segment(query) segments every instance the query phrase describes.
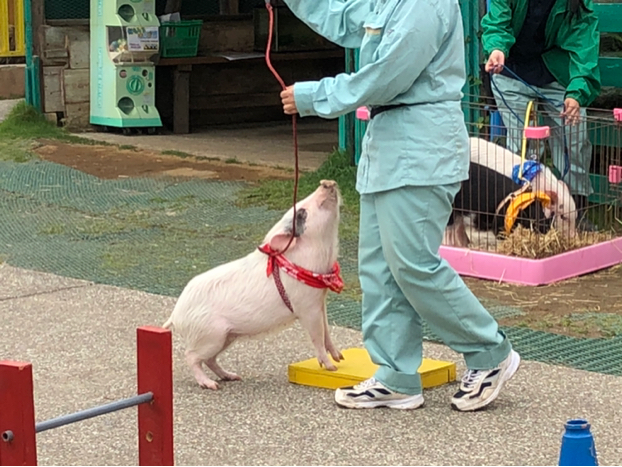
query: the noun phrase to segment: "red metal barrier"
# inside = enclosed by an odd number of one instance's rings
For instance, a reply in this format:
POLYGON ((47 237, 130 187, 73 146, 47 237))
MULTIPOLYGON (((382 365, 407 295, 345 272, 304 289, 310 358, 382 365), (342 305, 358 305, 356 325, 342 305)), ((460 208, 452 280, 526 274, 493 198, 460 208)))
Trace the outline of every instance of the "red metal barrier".
POLYGON ((173 465, 174 460, 173 443, 173 402, 172 347, 171 332, 162 328, 150 327, 137 328, 137 359, 138 393, 152 392, 154 396, 152 403, 138 405, 139 457, 139 465, 159 466, 164 465, 173 465))
POLYGON ((32 366, 30 363, 6 361, 0 361, 0 437, 0 465, 37 465, 37 460, 35 427, 32 366))
MULTIPOLYGON (((139 465, 174 465, 173 430, 172 343, 171 331, 156 327, 146 326, 137 328, 137 394, 153 393, 152 401, 138 405, 139 456, 139 465)), ((0 466, 9 465, 37 465, 36 440, 36 432, 45 428, 36 428, 34 410, 32 365, 28 363, 5 361, 0 361, 0 466)))

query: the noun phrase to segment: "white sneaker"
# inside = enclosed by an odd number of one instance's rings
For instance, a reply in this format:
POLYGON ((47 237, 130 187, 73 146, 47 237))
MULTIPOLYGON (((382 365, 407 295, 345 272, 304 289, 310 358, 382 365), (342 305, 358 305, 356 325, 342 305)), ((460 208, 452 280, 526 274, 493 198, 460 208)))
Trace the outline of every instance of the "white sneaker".
POLYGON ((415 409, 421 407, 425 401, 421 394, 413 395, 400 394, 387 388, 381 383, 375 380, 375 378, 371 378, 356 385, 337 389, 335 395, 335 400, 338 405, 348 408, 368 408, 387 407, 395 409, 415 409))
POLYGON ((521 360, 518 353, 512 350, 507 358, 496 368, 489 370, 468 370, 463 377, 461 383, 459 391, 452 397, 452 408, 461 411, 474 411, 483 408, 495 400, 498 396, 504 384, 511 379, 518 369, 521 360))

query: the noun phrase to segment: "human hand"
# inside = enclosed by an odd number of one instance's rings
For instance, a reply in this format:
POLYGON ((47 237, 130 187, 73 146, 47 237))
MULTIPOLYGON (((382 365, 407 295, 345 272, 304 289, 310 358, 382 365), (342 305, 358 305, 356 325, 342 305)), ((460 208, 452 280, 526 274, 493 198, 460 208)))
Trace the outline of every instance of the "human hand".
POLYGON ((280 95, 283 106, 284 113, 288 115, 293 115, 298 113, 296 106, 294 95, 294 87, 295 86, 291 85, 281 92, 280 95))
POLYGON ((566 125, 574 125, 579 122, 580 114, 580 105, 575 99, 571 98, 566 98, 564 102, 565 109, 566 110, 562 111, 561 115, 565 120, 566 125))
POLYGON ((502 71, 505 61, 505 57, 504 53, 499 50, 494 50, 490 55, 485 67, 486 72, 500 73, 502 71))

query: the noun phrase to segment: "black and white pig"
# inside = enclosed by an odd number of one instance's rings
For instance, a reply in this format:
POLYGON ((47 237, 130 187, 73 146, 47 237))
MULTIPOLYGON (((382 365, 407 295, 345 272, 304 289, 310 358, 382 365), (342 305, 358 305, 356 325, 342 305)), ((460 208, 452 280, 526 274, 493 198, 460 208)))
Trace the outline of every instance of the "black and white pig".
MULTIPOLYGON (((268 277, 269 256, 258 248, 244 257, 216 267, 191 279, 182 292, 170 317, 162 327, 172 328, 183 337, 187 362, 200 387, 218 390, 218 384, 203 371, 203 362, 222 380, 240 380, 239 376, 223 369, 216 361, 217 356, 239 338, 255 336, 280 330, 298 320, 309 335, 314 346, 319 363, 329 370, 337 370, 327 353, 338 363, 344 357, 331 341, 326 312, 326 297, 329 289, 312 287, 280 270, 279 276, 292 310, 288 306, 275 284, 274 269, 268 277)), ((342 198, 336 182, 324 179, 313 193, 296 204, 295 237, 283 256, 294 265, 319 274, 334 274, 338 253, 338 231, 342 198)), ((261 246, 278 253, 284 250, 292 235, 293 213, 292 207, 266 235, 261 246)))
MULTIPOLYGON (((545 209, 545 216, 552 219, 552 226, 565 235, 572 237, 576 234, 577 212, 575 202, 566 183, 558 179, 548 167, 544 166, 531 182, 534 191, 546 192, 552 199, 550 207, 545 209)), ((514 167, 521 164, 521 157, 507 149, 490 141, 480 138, 470 137, 471 162, 486 166, 506 176, 511 178, 514 167)))
MULTIPOLYGON (((509 203, 504 205, 497 215, 496 211, 498 206, 510 194, 520 189, 520 185, 516 184, 511 178, 484 165, 471 162, 469 169, 469 179, 462 182, 461 187, 455 198, 452 212, 445 233, 443 244, 448 246, 467 247, 471 240, 467 232, 467 221, 477 234, 487 232, 492 233, 492 239, 488 239, 491 244, 505 228, 504 221, 509 203)), ((519 214, 515 224, 536 230, 544 234, 551 226, 551 219, 546 217, 544 208, 540 201, 536 200, 519 214)))

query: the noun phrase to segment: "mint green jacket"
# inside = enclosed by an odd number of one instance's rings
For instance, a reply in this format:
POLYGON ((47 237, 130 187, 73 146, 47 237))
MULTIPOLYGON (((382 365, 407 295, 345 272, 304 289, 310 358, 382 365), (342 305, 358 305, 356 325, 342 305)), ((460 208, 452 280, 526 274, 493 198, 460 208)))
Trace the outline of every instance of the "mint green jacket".
POLYGON ((466 78, 462 17, 458 0, 285 0, 293 13, 318 33, 342 47, 360 48, 360 67, 356 73, 343 73, 316 81, 297 82, 294 86, 294 96, 297 108, 301 117, 316 116, 331 119, 354 111, 360 106, 376 106, 401 103, 412 104, 379 114, 369 122, 363 141, 356 186, 359 193, 367 194, 408 186, 427 186, 456 183, 467 179, 470 156, 468 135, 461 106, 462 91, 466 78))
MULTIPOLYGON (((545 34, 546 48, 543 58, 546 66, 559 83, 567 89, 566 97, 574 98, 582 107, 590 105, 598 96, 601 90, 600 73, 598 64, 600 39, 597 16, 593 9, 592 0, 584 0, 589 13, 581 12, 570 21, 565 17, 567 0, 556 0, 547 22, 545 34)), ((483 30, 482 40, 484 50, 487 56, 494 50, 499 50, 507 56, 521 30, 527 14, 528 0, 491 0, 490 9, 481 22, 483 30)))

